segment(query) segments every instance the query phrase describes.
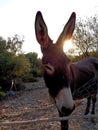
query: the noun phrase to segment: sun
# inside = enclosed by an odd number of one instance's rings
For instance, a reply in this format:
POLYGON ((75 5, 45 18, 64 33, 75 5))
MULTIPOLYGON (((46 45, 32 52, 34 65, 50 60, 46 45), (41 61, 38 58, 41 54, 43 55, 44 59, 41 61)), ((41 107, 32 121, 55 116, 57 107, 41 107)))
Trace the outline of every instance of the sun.
POLYGON ((67 51, 73 47, 72 43, 72 39, 68 40, 64 42, 64 47, 63 48, 64 52, 69 52, 67 51))

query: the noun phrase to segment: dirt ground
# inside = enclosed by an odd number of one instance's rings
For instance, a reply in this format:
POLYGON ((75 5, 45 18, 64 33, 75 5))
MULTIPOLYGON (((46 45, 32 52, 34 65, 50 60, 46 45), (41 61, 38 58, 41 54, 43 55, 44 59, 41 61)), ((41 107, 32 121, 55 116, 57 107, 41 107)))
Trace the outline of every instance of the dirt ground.
MULTIPOLYGON (((32 120, 42 118, 48 118, 57 117, 58 115, 58 113, 54 104, 50 101, 50 97, 49 97, 47 88, 46 88, 42 79, 40 79, 39 82, 35 83, 27 83, 26 86, 25 90, 15 95, 8 96, 7 98, 1 101, 0 102, 0 122, 9 121, 19 121, 32 120)), ((0 130, 60 130, 60 122, 54 121, 56 122, 42 122, 29 124, 13 125, 6 125, 0 126, 0 130)), ((69 120, 69 130, 98 130, 98 118, 94 118, 92 119, 81 119, 75 120, 77 119, 71 120, 69 120)), ((76 108, 72 115, 83 115, 86 105, 86 98, 78 103, 76 108)), ((97 100, 96 109, 96 114, 98 114, 98 102, 97 100)))

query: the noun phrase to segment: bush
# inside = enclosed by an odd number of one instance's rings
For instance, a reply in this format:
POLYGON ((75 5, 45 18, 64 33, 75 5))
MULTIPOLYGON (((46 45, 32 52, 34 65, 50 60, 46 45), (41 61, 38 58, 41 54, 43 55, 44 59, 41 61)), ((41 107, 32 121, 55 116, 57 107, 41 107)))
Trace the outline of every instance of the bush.
POLYGON ((11 87, 11 79, 4 77, 1 78, 0 76, 0 86, 2 86, 2 90, 6 92, 7 90, 8 92, 11 87))
POLYGON ((7 94, 3 91, 1 85, 0 88, 0 99, 4 98, 6 95, 7 94))
POLYGON ((26 74, 28 75, 24 75, 22 78, 24 82, 37 82, 39 80, 37 78, 32 75, 34 74, 26 74))

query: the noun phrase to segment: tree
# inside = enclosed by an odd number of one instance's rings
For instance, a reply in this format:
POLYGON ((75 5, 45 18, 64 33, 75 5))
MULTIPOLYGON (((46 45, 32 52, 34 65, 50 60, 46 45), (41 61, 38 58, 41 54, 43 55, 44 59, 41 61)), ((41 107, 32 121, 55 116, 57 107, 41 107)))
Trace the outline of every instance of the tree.
POLYGON ((6 47, 7 51, 12 52, 16 54, 17 53, 18 54, 22 52, 22 45, 24 41, 24 38, 21 39, 19 35, 18 37, 17 33, 16 35, 13 36, 15 37, 10 38, 9 36, 6 44, 6 47))
POLYGON ((0 86, 2 86, 4 90, 5 89, 11 87, 11 80, 15 77, 20 77, 26 73, 28 73, 30 70, 30 64, 28 60, 24 54, 23 55, 21 49, 22 45, 22 41, 20 39, 19 40, 17 36, 16 36, 12 38, 10 38, 7 40, 6 40, 1 37, 0 38, 0 86))
POLYGON ((0 54, 5 52, 6 50, 6 40, 1 37, 0 38, 0 54))
POLYGON ((31 52, 29 53, 27 53, 26 56, 28 59, 31 65, 31 72, 34 76, 41 75, 42 71, 42 67, 41 60, 42 59, 38 58, 38 54, 34 52, 33 53, 31 52))
POLYGON ((14 37, 10 38, 9 36, 7 40, 3 39, 5 38, 0 37, 0 53, 9 52, 11 52, 15 54, 18 53, 16 54, 22 53, 22 46, 24 41, 23 37, 22 40, 18 35, 14 35, 14 37))
POLYGON ((98 32, 98 26, 97 22, 94 23, 95 20, 96 22, 96 18, 94 17, 92 18, 90 18, 85 21, 80 19, 77 23, 76 26, 75 32, 73 38, 74 43, 77 47, 77 51, 79 55, 82 54, 85 56, 89 56, 89 53, 93 51, 96 51, 97 50, 98 40, 98 34, 97 36, 98 32))
POLYGON ((94 38, 94 42, 96 46, 95 45, 97 52, 98 55, 98 15, 95 15, 93 18, 92 16, 88 22, 88 26, 90 27, 90 30, 92 30, 92 34, 94 38))
POLYGON ((18 77, 19 77, 29 72, 30 72, 31 67, 30 64, 30 63, 24 54, 19 54, 21 55, 16 56, 14 60, 14 64, 13 62, 14 66, 13 71, 13 75, 17 76, 18 77))

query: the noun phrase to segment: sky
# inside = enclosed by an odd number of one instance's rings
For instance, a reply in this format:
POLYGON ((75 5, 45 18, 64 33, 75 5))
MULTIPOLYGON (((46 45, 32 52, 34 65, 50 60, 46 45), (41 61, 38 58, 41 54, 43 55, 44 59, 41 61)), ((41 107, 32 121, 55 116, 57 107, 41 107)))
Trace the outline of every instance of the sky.
POLYGON ((32 52, 36 52, 40 55, 39 56, 41 55, 40 48, 40 47, 36 40, 34 26, 36 12, 40 10, 42 13, 45 21, 48 27, 48 29, 49 35, 54 42, 56 41, 63 28, 63 27, 66 23, 72 12, 76 12, 77 20, 79 17, 83 19, 83 18, 92 16, 98 13, 98 0, 0 0, 0 36, 5 37, 3 38, 12 37, 16 34, 17 34, 21 37, 25 36, 24 37, 25 42, 23 44, 23 52, 25 53, 32 52))

